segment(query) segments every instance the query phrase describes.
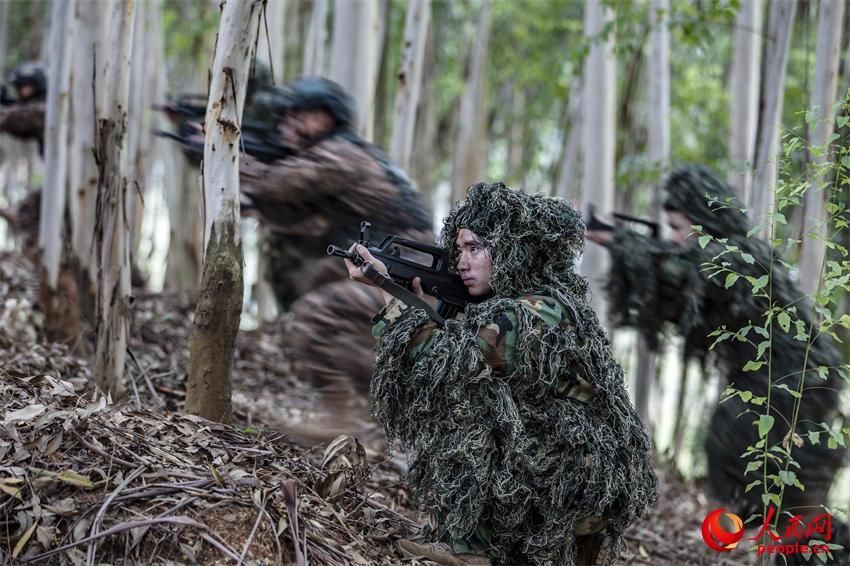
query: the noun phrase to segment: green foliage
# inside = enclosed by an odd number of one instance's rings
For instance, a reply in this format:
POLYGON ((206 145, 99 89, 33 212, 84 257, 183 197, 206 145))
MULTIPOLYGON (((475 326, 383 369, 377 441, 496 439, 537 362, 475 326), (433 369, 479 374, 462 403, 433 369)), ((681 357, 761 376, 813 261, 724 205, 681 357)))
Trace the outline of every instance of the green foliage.
MULTIPOLYGON (((848 366, 835 367, 811 366, 809 356, 814 344, 823 335, 840 341, 837 330, 850 328, 850 315, 843 312, 845 294, 850 288, 850 261, 847 248, 834 242, 850 227, 846 203, 840 197, 844 186, 850 184, 849 148, 836 144, 850 120, 836 120, 837 133, 822 147, 811 147, 798 131, 788 130, 783 138, 783 151, 780 161, 780 176, 775 195, 776 209, 766 219, 773 245, 778 248, 792 249, 801 243, 798 237, 789 237, 787 211, 801 205, 807 191, 813 190, 813 179, 830 178, 828 213, 829 233, 825 241, 831 255, 821 271, 819 288, 813 297, 814 317, 810 327, 803 318, 796 299, 790 304, 779 304, 774 300, 771 280, 772 266, 764 266, 767 274, 757 277, 750 275, 743 277, 733 269, 735 265, 754 265, 754 259, 720 238, 703 235, 697 240, 702 249, 713 251, 714 258, 702 265, 711 278, 725 273, 725 288, 729 289, 738 284, 750 284, 752 296, 766 299, 768 307, 760 321, 753 321, 736 331, 725 326, 713 331, 714 344, 733 339, 749 342, 755 350, 753 357, 741 367, 743 372, 768 371, 768 395, 760 398, 744 387, 729 387, 725 392, 726 398, 735 396, 751 406, 758 416, 753 423, 758 429, 759 441, 748 448, 742 457, 748 460, 745 474, 760 473, 761 479, 748 483, 746 491, 761 487, 764 506, 773 505, 780 512, 785 489, 806 490, 795 471, 800 465, 794 458, 794 448, 825 443, 829 449, 845 449, 849 430, 830 422, 815 423, 820 430, 808 430, 803 437, 797 433, 799 407, 806 402, 805 377, 814 375, 825 382, 832 370, 848 381, 848 366), (807 344, 802 367, 788 375, 774 375, 771 345, 782 333, 807 344), (794 409, 788 432, 780 441, 771 433, 777 423, 772 413, 773 395, 780 392, 793 398, 794 409), (801 152, 821 157, 820 161, 810 160, 808 168, 798 173, 795 158, 801 152), (759 334, 764 340, 750 340, 753 334, 759 334)), ((829 117, 850 114, 850 98, 846 98, 830 109, 829 117)), ((809 127, 822 119, 823 112, 813 109, 801 114, 809 127)), ((771 264, 787 265, 772 251, 771 264)))
POLYGON ((8 10, 8 22, 4 23, 7 28, 6 61, 0 61, 0 67, 4 80, 7 73, 19 64, 39 59, 42 42, 48 38, 51 9, 51 2, 46 0, 16 1, 4 0, 9 3, 8 10))
POLYGON ((203 0, 174 0, 164 2, 162 6, 162 18, 166 58, 169 63, 169 83, 177 92, 192 88, 191 80, 193 76, 206 76, 206 71, 211 65, 216 32, 218 27, 220 14, 217 5, 203 0))

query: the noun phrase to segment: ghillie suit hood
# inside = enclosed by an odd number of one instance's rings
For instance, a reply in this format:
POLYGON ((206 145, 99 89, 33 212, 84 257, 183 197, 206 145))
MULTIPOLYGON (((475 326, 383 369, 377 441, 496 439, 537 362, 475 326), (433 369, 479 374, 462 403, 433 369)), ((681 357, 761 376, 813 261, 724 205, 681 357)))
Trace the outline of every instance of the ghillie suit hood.
POLYGON ((444 222, 441 243, 453 251, 458 230, 468 228, 484 240, 491 257, 493 295, 477 305, 468 305, 464 319, 449 319, 443 329, 432 329, 433 347, 412 360, 407 349, 420 332, 430 327, 427 316, 419 309, 389 325, 378 340, 375 376, 372 382, 373 414, 384 423, 390 441, 398 440, 407 448, 411 463, 409 480, 419 501, 439 517, 438 537, 467 540, 485 532, 497 563, 575 564, 577 527, 589 517, 605 517, 610 521, 603 531, 617 546, 626 527, 656 501, 656 480, 651 468, 650 442, 625 392, 622 370, 613 358, 610 345, 586 299, 587 283, 574 273, 573 262, 582 249, 584 227, 577 212, 564 201, 512 190, 501 184, 475 184, 444 222), (514 370, 507 376, 494 372, 483 356, 478 335, 502 313, 511 313, 515 320, 509 334, 516 337, 514 370), (558 305, 569 321, 556 326, 544 323, 529 306, 528 296, 558 305), (563 395, 564 381, 576 378, 590 383, 596 394, 585 403, 563 395))
MULTIPOLYGON (((842 362, 828 335, 818 337, 807 356, 805 336, 812 322, 812 312, 777 255, 764 240, 747 236, 751 226, 732 189, 702 166, 688 166, 673 171, 665 182, 665 209, 682 213, 703 233, 715 238, 703 249, 693 235, 681 246, 618 229, 609 248, 613 256, 609 285, 613 313, 619 313, 622 322, 635 324, 653 340, 668 321, 674 323, 685 339, 685 355, 718 367, 726 382, 757 397, 767 397, 772 374, 771 403, 775 424, 769 436, 769 443, 779 442, 786 436, 796 400, 788 391, 775 386, 781 384, 796 392, 805 365, 805 386, 796 432, 804 439, 809 431, 821 430, 818 423, 836 418, 841 379, 833 369, 821 377, 815 367, 835 368, 842 362), (762 329, 769 303, 766 297, 756 295, 746 277, 766 282, 760 293, 769 293, 774 304, 797 309, 788 333, 775 321, 769 334, 762 329), (771 359, 771 375, 767 364, 750 372, 741 369, 758 355, 754 346, 768 339, 773 340, 761 360, 771 359), (741 276, 726 289, 726 272, 712 277, 705 266, 722 264, 741 276), (734 333, 749 326, 745 340, 730 338, 715 343, 722 332, 734 333)), ((716 407, 705 442, 709 460, 709 488, 717 498, 737 506, 734 511, 742 516, 762 510, 761 488, 744 491, 746 460, 739 456, 760 439, 752 422, 760 409, 733 396, 716 407)), ((843 450, 829 450, 823 439, 815 446, 807 438, 804 445, 793 447, 792 454, 801 467, 796 475, 805 486, 805 493, 793 488, 786 490, 783 506, 800 507, 823 504, 833 476, 843 460, 843 450)))

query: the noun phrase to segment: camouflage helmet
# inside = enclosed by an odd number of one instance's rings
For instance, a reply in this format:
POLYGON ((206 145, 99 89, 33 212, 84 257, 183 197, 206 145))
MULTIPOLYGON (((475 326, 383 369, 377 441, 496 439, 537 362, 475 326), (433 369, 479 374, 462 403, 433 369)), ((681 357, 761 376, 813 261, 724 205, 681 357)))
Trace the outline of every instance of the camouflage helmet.
POLYGON ((289 83, 283 87, 277 87, 261 100, 271 114, 279 116, 294 110, 324 110, 330 114, 338 128, 349 130, 355 128, 357 124, 357 119, 354 107, 354 99, 337 83, 322 77, 306 77, 289 83))
POLYGON ((19 66, 11 73, 10 82, 18 91, 25 86, 31 86, 33 89, 33 94, 28 98, 41 98, 45 96, 47 91, 47 78, 42 66, 35 63, 26 63, 19 66))

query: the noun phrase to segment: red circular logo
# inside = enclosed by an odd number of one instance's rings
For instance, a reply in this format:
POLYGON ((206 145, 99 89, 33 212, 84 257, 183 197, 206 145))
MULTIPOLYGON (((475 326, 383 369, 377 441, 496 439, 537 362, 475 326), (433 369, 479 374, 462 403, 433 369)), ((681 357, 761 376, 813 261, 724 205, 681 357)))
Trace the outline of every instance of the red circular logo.
POLYGON ((702 524, 702 535, 705 542, 709 548, 719 552, 727 552, 735 548, 744 535, 743 522, 738 516, 732 513, 726 513, 724 508, 720 508, 709 513, 704 520, 702 524), (732 532, 728 531, 720 522, 722 516, 725 515, 732 523, 732 532))

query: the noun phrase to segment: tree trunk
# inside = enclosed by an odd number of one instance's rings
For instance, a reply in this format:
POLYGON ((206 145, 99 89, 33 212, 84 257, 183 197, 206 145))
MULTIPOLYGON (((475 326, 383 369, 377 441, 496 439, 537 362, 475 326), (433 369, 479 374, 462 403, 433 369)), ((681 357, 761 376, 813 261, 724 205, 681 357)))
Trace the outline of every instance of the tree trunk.
MULTIPOLYGON (((170 228, 170 237, 166 266, 165 289, 181 291, 195 291, 200 283, 203 258, 202 194, 199 168, 182 154, 174 152, 171 142, 165 142, 170 144, 166 150, 166 162, 168 185, 164 188, 168 209, 170 228)), ((191 92, 206 91, 206 73, 196 68, 187 82, 191 92)), ((164 116, 159 116, 165 130, 169 128, 164 116)))
POLYGON ((421 134, 414 137, 411 159, 412 175, 419 191, 430 210, 434 210, 433 196, 435 188, 434 171, 436 156, 437 119, 436 114, 436 94, 433 90, 434 78, 437 74, 437 63, 434 55, 434 39, 433 26, 429 26, 426 32, 426 43, 419 101, 417 112, 415 131, 421 134))
POLYGON ((97 289, 96 349, 93 372, 96 384, 117 399, 123 394, 126 352, 130 321, 130 233, 126 212, 128 204, 127 154, 125 147, 134 28, 135 0, 116 1, 110 25, 109 61, 105 75, 107 92, 104 105, 109 113, 100 120, 98 143, 98 161, 100 165, 95 232, 96 249, 100 259, 97 289))
POLYGON ((104 44, 106 29, 105 18, 93 3, 79 1, 76 5, 77 23, 75 31, 75 44, 77 48, 72 51, 73 71, 71 105, 72 120, 70 154, 70 193, 69 206, 72 230, 71 242, 73 253, 79 272, 81 309, 89 319, 94 320, 96 280, 98 260, 93 248, 93 243, 98 184, 98 167, 94 156, 98 119, 103 116, 104 85, 103 71, 105 56, 104 44))
MULTIPOLYGON (((833 131, 834 119, 832 107, 836 100, 841 36, 845 6, 844 0, 821 0, 820 5, 814 77, 812 88, 811 104, 819 109, 818 121, 811 132, 809 141, 812 148, 826 145, 833 131)), ((812 179, 812 184, 806 192, 803 220, 803 235, 800 253, 800 283, 802 291, 811 295, 817 291, 826 250, 825 245, 829 224, 829 217, 826 211, 826 204, 829 193, 829 179, 825 174, 812 179)), ((832 153, 825 148, 821 156, 813 156, 814 162, 820 166, 832 153)))
POLYGON ((243 293, 242 248, 240 236, 239 181, 239 137, 250 63, 256 38, 261 1, 226 0, 223 4, 205 121, 206 127, 203 173, 205 208, 204 246, 205 252, 203 273, 190 344, 190 367, 187 385, 186 411, 213 420, 228 422, 231 415, 231 396, 230 373, 242 308, 243 293))
POLYGON ((256 279, 251 293, 253 298, 256 303, 257 313, 257 319, 263 322, 272 322, 278 317, 278 309, 273 289, 267 278, 267 274, 269 269, 268 260, 268 255, 264 249, 269 236, 269 230, 265 227, 258 223, 256 226, 257 254, 257 262, 256 279))
POLYGON ((526 94, 525 89, 514 82, 510 98, 511 116, 508 137, 507 165, 505 177, 512 183, 520 182, 523 175, 525 135, 525 120, 524 113, 526 101, 526 94))
MULTIPOLYGON (((670 156, 670 55, 669 51, 670 41, 668 24, 669 0, 652 0, 650 11, 650 43, 652 51, 648 63, 649 106, 648 111, 648 156, 650 164, 655 170, 664 171, 668 168, 670 156)), ((635 399, 636 410, 643 423, 651 430, 654 423, 650 409, 652 387, 656 373, 657 355, 650 350, 648 340, 639 332, 638 337, 638 353, 636 376, 635 399)), ((655 182, 653 186, 650 212, 654 221, 661 224, 662 219, 660 183, 655 182)))
POLYGON ((466 83, 466 89, 461 98, 458 131, 452 171, 452 204, 464 199, 468 186, 484 180, 486 149, 486 107, 487 65, 492 24, 492 7, 489 0, 485 0, 479 18, 469 74, 466 83))
MULTIPOLYGON (((132 271, 141 275, 140 252, 141 236, 144 205, 149 183, 148 177, 151 158, 151 146, 153 137, 150 133, 153 118, 151 106, 158 91, 158 80, 153 53, 156 31, 154 25, 154 6, 149 2, 142 1, 139 5, 135 19, 134 42, 133 52, 145 56, 136 58, 131 71, 130 100, 128 110, 128 152, 129 162, 128 175, 130 192, 128 214, 131 230, 130 258, 132 271)), ((131 282, 135 285, 145 286, 144 279, 131 282)))
POLYGON ((0 3, 0 76, 5 77, 6 75, 6 61, 8 41, 9 14, 11 2, 7 0, 0 3))
POLYGON ((791 36, 797 4, 796 0, 775 0, 769 3, 769 14, 762 60, 760 112, 755 149, 753 189, 748 207, 757 223, 773 211, 777 171, 777 158, 787 63, 790 49, 791 36))
POLYGON ((392 140, 390 146, 390 156, 397 165, 406 171, 410 168, 417 113, 420 96, 430 17, 430 0, 411 0, 407 11, 400 66, 397 76, 398 84, 396 95, 392 140))
POLYGON ((330 78, 340 84, 354 97, 359 121, 359 133, 365 140, 371 140, 373 135, 374 101, 380 54, 380 30, 381 24, 378 0, 362 0, 353 2, 346 0, 335 0, 334 9, 334 26, 333 33, 330 78))
POLYGON ((579 196, 581 192, 581 175, 583 128, 582 117, 583 99, 583 78, 579 76, 574 78, 570 88, 568 112, 568 124, 569 130, 565 138, 563 155, 555 187, 554 194, 571 202, 576 206, 581 206, 579 196))
POLYGON ((385 0, 379 0, 379 11, 381 24, 378 43, 380 54, 378 58, 378 66, 373 116, 373 143, 386 148, 390 142, 389 122, 392 116, 392 95, 393 85, 391 75, 395 70, 390 68, 392 62, 390 56, 395 47, 392 43, 391 25, 392 11, 392 4, 385 0))
MULTIPOLYGON (((582 171, 582 209, 588 204, 593 204, 600 215, 612 212, 614 197, 614 129, 616 61, 613 54, 613 36, 609 35, 605 41, 593 43, 584 63, 584 124, 593 126, 583 128, 584 156, 582 171)), ((589 245, 582 258, 581 273, 589 279, 592 297, 591 304, 604 328, 608 326, 608 316, 603 287, 610 261, 607 250, 600 246, 589 245)), ((608 9, 603 6, 602 0, 588 0, 585 6, 585 37, 595 37, 600 34, 611 17, 608 9)))
POLYGON ((327 37, 327 28, 326 30, 328 6, 327 0, 313 0, 313 6, 308 29, 303 68, 303 75, 320 75, 324 74, 327 37))
MULTIPOLYGON (((51 41, 52 17, 44 17, 41 21, 40 45, 38 57, 38 62, 44 64, 51 60, 50 53, 52 43, 51 41)), ((48 5, 46 2, 42 5, 46 8, 48 5)))
POLYGON ((754 147, 759 107, 759 57, 761 52, 762 0, 741 0, 741 7, 736 19, 733 62, 730 83, 732 93, 729 155, 731 167, 728 179, 730 185, 734 187, 743 204, 750 201, 752 189, 752 164, 754 156, 754 147))
POLYGON ((44 322, 45 334, 49 340, 66 342, 75 350, 80 347, 78 295, 74 276, 68 272, 68 266, 64 251, 64 231, 68 229, 64 222, 68 177, 68 147, 70 112, 71 48, 73 41, 75 7, 73 1, 53 3, 52 22, 50 33, 51 58, 49 72, 49 88, 46 109, 45 136, 45 182, 40 205, 39 246, 41 250, 41 297, 45 318, 44 322))

